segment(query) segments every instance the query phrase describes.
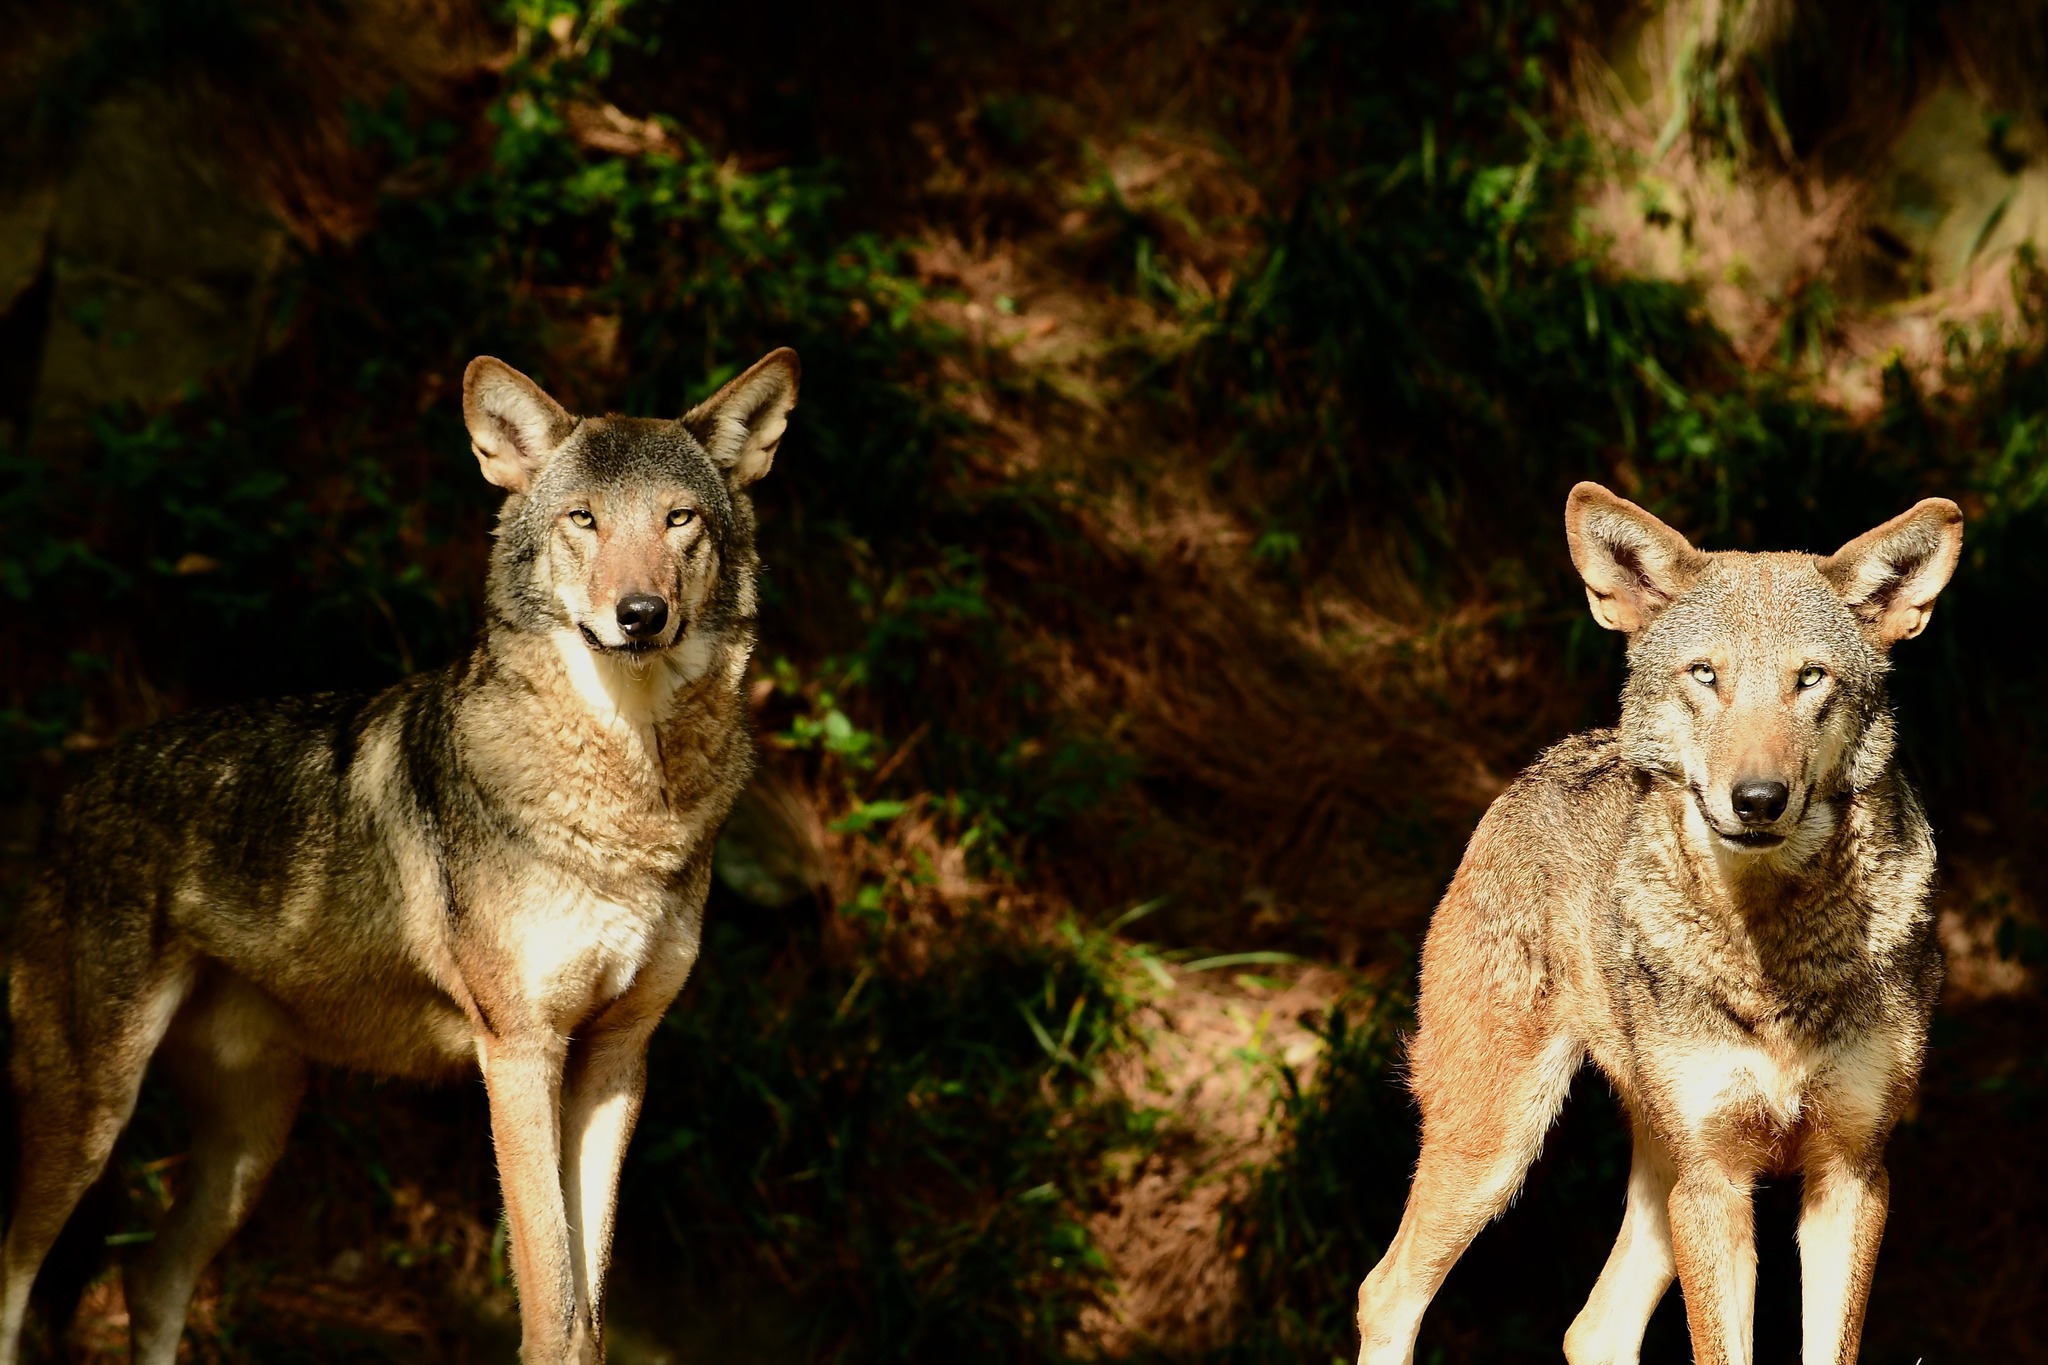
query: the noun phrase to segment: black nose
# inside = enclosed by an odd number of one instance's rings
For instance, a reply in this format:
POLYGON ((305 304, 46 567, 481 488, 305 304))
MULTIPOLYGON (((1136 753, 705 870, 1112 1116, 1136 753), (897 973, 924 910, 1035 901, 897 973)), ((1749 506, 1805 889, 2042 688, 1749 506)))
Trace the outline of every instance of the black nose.
POLYGON ((641 593, 625 596, 617 603, 616 614, 621 631, 630 639, 639 640, 658 635, 664 629, 668 615, 668 608, 663 598, 650 594, 641 593))
POLYGON ((1751 779, 1737 782, 1732 788, 1731 797, 1734 812, 1745 825, 1764 825, 1774 822, 1784 813, 1789 797, 1788 787, 1783 782, 1751 779))

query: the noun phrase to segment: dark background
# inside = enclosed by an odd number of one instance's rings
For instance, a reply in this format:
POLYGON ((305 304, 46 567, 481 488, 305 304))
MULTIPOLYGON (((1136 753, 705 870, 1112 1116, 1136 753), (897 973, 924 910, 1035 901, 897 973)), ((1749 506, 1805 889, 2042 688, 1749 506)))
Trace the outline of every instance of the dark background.
MULTIPOLYGON (((2039 4, 1083 3, 585 7, 565 0, 89 0, 6 15, 0 63, 0 318, 0 780, 11 907, 53 794, 114 735, 180 709, 284 691, 377 686, 462 651, 475 620, 493 500, 465 448, 457 381, 472 354, 502 355, 577 410, 674 414, 775 344, 803 353, 803 402, 761 500, 766 612, 755 694, 765 771, 723 844, 705 962, 658 1039, 653 1090, 626 1180, 616 1360, 1348 1360, 1353 1293, 1398 1221, 1415 1127, 1397 1073, 1414 944, 1477 816, 1511 774, 1554 738, 1612 718, 1621 646, 1590 623, 1558 516, 1576 479, 1602 478, 1711 547, 1829 549, 1929 494, 1957 498, 1969 519, 1965 560, 1927 635, 1897 651, 1905 757, 1936 822, 1951 976, 1918 1107, 1893 1140, 1893 1206, 1864 1358, 1927 1363, 2043 1359, 2042 716, 2048 290, 2032 249, 2048 186, 2048 16, 2039 4)), ((195 1361, 506 1359, 511 1303, 481 1096, 323 1076, 263 1208, 203 1289, 189 1346, 195 1361)), ((1552 1360, 1618 1226, 1627 1142, 1603 1081, 1587 1075, 1516 1209, 1478 1241, 1426 1322, 1419 1361, 1552 1360)), ((49 1276, 37 1343, 55 1358, 121 1358, 116 1263, 176 1189, 180 1119, 155 1091, 49 1276)), ((1795 1184, 1760 1197, 1759 1360, 1795 1358, 1795 1184)), ((1686 1358, 1677 1294, 1654 1323, 1645 1360, 1686 1358)))

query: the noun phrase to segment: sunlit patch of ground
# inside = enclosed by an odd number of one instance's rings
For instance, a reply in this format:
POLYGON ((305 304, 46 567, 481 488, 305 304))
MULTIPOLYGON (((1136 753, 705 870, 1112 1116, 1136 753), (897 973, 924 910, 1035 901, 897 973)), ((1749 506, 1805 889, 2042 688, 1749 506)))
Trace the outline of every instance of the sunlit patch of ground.
POLYGON ((1090 1346, 1114 1357, 1138 1349, 1196 1351, 1223 1343, 1241 1298, 1238 1266, 1224 1232, 1231 1206, 1244 1195, 1251 1174, 1273 1155, 1281 1138, 1271 1123, 1283 1066, 1307 1084, 1313 1079, 1321 1043, 1312 1026, 1355 978, 1322 967, 1242 966, 1208 971, 1175 970, 1172 990, 1161 990, 1140 1016, 1149 1049, 1119 1066, 1113 1080, 1136 1103, 1164 1111, 1158 1145, 1118 1172, 1114 1195, 1090 1226, 1114 1273, 1118 1290, 1103 1311, 1089 1314, 1082 1328, 1090 1346))

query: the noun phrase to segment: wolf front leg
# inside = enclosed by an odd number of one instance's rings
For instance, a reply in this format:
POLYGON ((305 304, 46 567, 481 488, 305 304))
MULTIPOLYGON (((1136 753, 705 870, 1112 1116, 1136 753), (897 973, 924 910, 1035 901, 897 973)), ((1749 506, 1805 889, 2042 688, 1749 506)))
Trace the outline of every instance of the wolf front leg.
POLYGON ((1854 1365, 1888 1205, 1889 1177, 1880 1157, 1858 1161, 1843 1153, 1826 1152, 1807 1162, 1798 1236, 1802 1271, 1803 1362, 1807 1365, 1854 1365))
POLYGON ((567 1215, 574 1292, 592 1337, 596 1359, 602 1360, 605 1292, 610 1267, 619 1180, 625 1152, 639 1117, 647 1082, 647 1053, 651 1036, 693 969, 700 947, 701 908, 709 886, 709 859, 699 864, 684 885, 684 901, 691 911, 669 920, 625 992, 579 1030, 569 1052, 562 1095, 562 1162, 558 1175, 567 1215))
POLYGON ((1752 1185, 1749 1176, 1733 1174, 1711 1159, 1700 1157, 1682 1161, 1668 1204, 1675 1263, 1683 1294, 1696 1365, 1751 1365, 1756 1274, 1752 1185))
POLYGON ((598 1359, 602 1359, 604 1289, 609 1267, 619 1178, 625 1152, 640 1111, 646 1088, 648 1041, 658 1015, 592 1033, 573 1044, 563 1093, 561 1182, 565 1201, 575 1296, 588 1317, 598 1359))
POLYGON ((599 1360, 597 1345, 579 1311, 572 1272, 571 1243, 560 1178, 560 1101, 566 1046, 552 1035, 540 1038, 521 1036, 479 1039, 479 1051, 486 1087, 520 1307, 523 1365, 590 1365, 599 1360))

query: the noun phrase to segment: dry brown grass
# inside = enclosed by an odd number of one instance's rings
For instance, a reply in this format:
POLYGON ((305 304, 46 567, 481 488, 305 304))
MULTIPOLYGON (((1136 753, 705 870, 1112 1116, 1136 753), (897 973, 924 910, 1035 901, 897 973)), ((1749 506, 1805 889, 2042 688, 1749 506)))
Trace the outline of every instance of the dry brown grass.
MULTIPOLYGON (((1537 660, 1501 641, 1501 604, 1478 597, 1449 607, 1426 600, 1386 547, 1360 535, 1305 582, 1259 562, 1258 479, 1239 470, 1218 476, 1216 449, 1147 423, 1143 365, 1186 343, 1186 322, 1127 292, 1108 289, 1062 253, 1062 243, 1094 229, 1075 214, 975 250, 957 238, 937 240, 918 261, 928 284, 944 293, 931 311, 969 343, 947 378, 985 478, 1050 482, 1090 550, 1053 564, 1021 558, 1005 566, 1019 585, 1059 579, 1080 602, 1047 605, 1015 659, 1039 675, 1079 731, 1101 735, 1136 758, 1140 782, 1103 820, 1096 852, 1063 859, 1068 891, 1099 904, 1171 890, 1185 906, 1183 935, 1284 936, 1299 925, 1345 961, 1376 950, 1384 929, 1418 923, 1469 823, 1578 700, 1536 680, 1537 660)), ((1224 287, 1250 260, 1243 220, 1260 199, 1244 168, 1143 127, 1099 153, 1132 187, 1173 185, 1173 211, 1154 203, 1155 221, 1173 222, 1188 255, 1161 254, 1195 298, 1224 287)))
POLYGON ((1271 1123, 1281 1064, 1293 1069, 1304 1085, 1313 1082, 1321 1039, 1308 1025, 1353 983, 1349 974, 1311 967, 1263 969, 1269 976, 1176 972, 1174 989, 1155 998, 1140 1017, 1148 1048, 1125 1061, 1112 1079, 1135 1102, 1168 1113, 1162 1141, 1117 1178, 1110 1198, 1090 1223, 1117 1283, 1114 1297, 1082 1322, 1087 1348, 1117 1358, 1144 1351, 1191 1354, 1225 1345, 1243 1304, 1236 1249, 1220 1235, 1229 1212, 1245 1195, 1253 1172, 1272 1157, 1286 1138, 1271 1123))

